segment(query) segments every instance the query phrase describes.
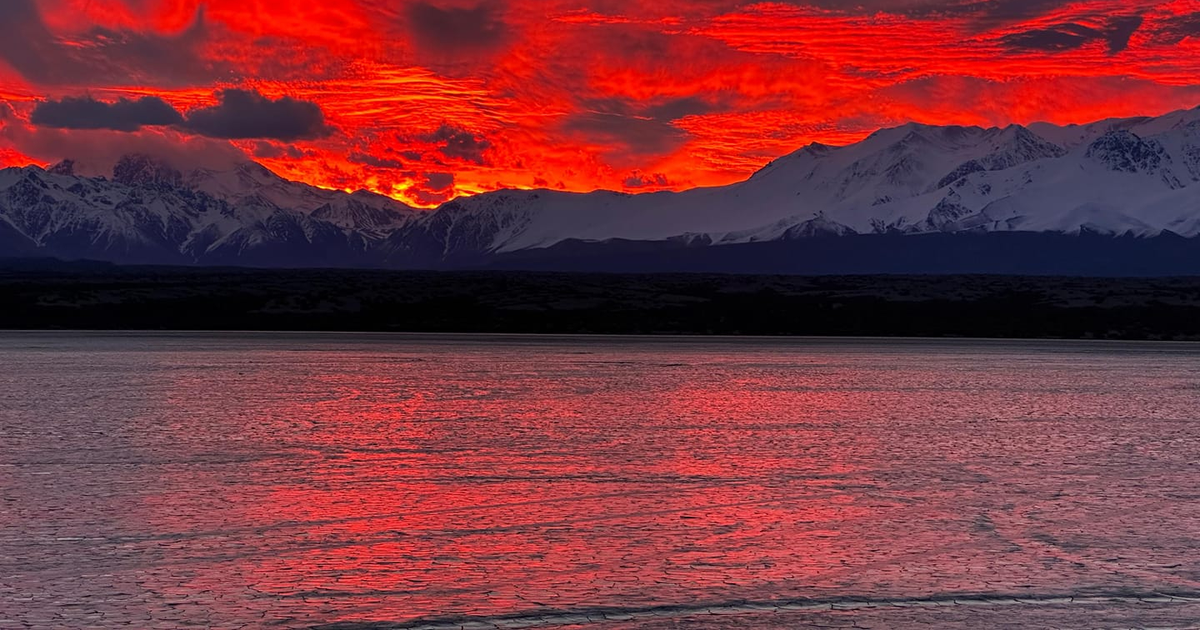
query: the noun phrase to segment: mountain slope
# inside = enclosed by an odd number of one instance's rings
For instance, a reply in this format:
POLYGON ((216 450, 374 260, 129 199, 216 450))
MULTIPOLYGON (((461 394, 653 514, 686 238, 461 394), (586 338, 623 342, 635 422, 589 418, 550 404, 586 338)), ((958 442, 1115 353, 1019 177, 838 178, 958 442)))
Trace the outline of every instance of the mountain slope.
POLYGON ((425 221, 408 226, 403 241, 437 243, 446 256, 503 253, 550 246, 570 239, 587 242, 614 239, 725 244, 771 241, 827 235, 950 232, 1043 232, 1151 236, 1169 232, 1189 237, 1200 235, 1200 109, 1154 117, 1103 121, 1084 126, 935 127, 915 124, 880 131, 859 143, 840 148, 814 144, 772 162, 746 181, 724 187, 635 195, 607 192, 578 194, 549 191, 501 191, 453 201, 425 221))
MULTIPOLYGON (((634 195, 605 191, 583 194, 544 190, 505 190, 455 200, 425 213, 378 195, 324 190, 278 177, 258 164, 245 163, 227 171, 197 170, 184 173, 145 156, 129 156, 118 162, 111 179, 76 177, 69 161, 46 170, 35 167, 0 170, 0 248, 12 255, 44 255, 128 262, 278 266, 436 267, 510 265, 519 260, 545 268, 584 251, 597 269, 628 263, 628 251, 719 261, 751 251, 741 247, 710 255, 668 253, 767 243, 811 243, 824 238, 1010 233, 1147 238, 1200 237, 1200 108, 1153 118, 1118 119, 1063 127, 1044 124, 990 128, 910 124, 877 132, 857 144, 840 147, 813 144, 772 162, 744 182, 722 187, 634 195)), ((1007 239, 1043 248, 1055 239, 1007 239)), ((798 256, 796 248, 773 248, 774 256, 798 256)), ((1087 251, 1104 247, 1104 239, 1089 243, 1087 251)), ((853 246, 841 255, 852 267, 853 246)))
MULTIPOLYGON (((955 231, 1050 231, 1076 234, 1081 230, 1149 236, 1168 230, 1187 236, 1197 235, 1198 170, 1200 111, 1192 111, 1161 131, 1156 118, 1134 125, 1111 120, 1087 127, 1073 146, 1060 146, 1024 127, 990 129, 912 125, 878 132, 857 145, 836 148, 813 145, 771 163, 746 182, 719 188, 621 198, 599 195, 547 197, 547 193, 508 193, 542 197, 518 205, 525 228, 515 235, 499 233, 492 245, 499 252, 546 245, 564 238, 657 240, 702 234, 716 244, 779 239, 797 226, 809 227, 801 232, 860 233, 955 231), (1138 132, 1155 132, 1142 139, 1138 132)), ((475 214, 493 214, 498 210, 494 195, 461 201, 474 206, 475 214)))
POLYGON ((117 162, 112 179, 75 176, 69 160, 47 170, 33 167, 0 170, 0 244, 9 255, 38 254, 68 258, 88 258, 126 263, 237 264, 268 266, 307 266, 312 264, 347 266, 364 264, 369 242, 381 240, 392 229, 418 217, 416 210, 379 195, 324 190, 280 178, 257 164, 247 163, 225 172, 198 170, 185 174, 145 155, 130 155, 117 162))

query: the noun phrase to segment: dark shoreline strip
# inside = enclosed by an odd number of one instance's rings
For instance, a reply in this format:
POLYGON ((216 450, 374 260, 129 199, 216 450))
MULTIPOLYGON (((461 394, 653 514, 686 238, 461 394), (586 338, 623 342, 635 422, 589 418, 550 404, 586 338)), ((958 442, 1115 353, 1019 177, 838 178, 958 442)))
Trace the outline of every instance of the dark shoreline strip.
POLYGON ((710 274, 609 274, 512 272, 392 272, 341 270, 218 270, 133 267, 92 272, 0 270, 0 330, 47 330, 306 331, 624 335, 904 337, 1166 340, 1200 340, 1200 278, 1091 278, 966 275, 960 276, 770 276, 710 274))

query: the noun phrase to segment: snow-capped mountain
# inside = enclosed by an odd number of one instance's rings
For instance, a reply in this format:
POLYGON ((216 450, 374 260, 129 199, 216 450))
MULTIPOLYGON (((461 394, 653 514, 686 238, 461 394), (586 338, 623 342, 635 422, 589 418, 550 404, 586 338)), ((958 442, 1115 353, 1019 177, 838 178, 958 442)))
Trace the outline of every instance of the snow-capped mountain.
POLYGON ((457 200, 442 209, 461 233, 490 233, 492 250, 502 252, 548 246, 567 238, 650 240, 685 238, 721 245, 828 234, 859 234, 1008 231, 1154 236, 1167 231, 1191 238, 1200 231, 1200 108, 1155 119, 1110 120, 1072 129, 1038 125, 1046 134, 1019 125, 1004 128, 938 127, 913 124, 879 131, 859 143, 839 148, 815 144, 773 161, 745 182, 723 187, 632 196, 615 193, 574 194, 545 191, 510 191, 457 200))
POLYGON ((419 216, 417 211, 392 199, 368 193, 348 193, 325 190, 280 178, 256 163, 244 163, 228 171, 197 170, 184 174, 146 155, 130 155, 117 162, 111 179, 75 176, 70 160, 44 170, 37 167, 11 168, 0 171, 0 246, 19 255, 40 254, 69 258, 89 258, 119 262, 243 264, 276 266, 325 264, 338 266, 360 264, 365 252, 394 229, 419 216))
MULTIPOLYGON (((840 147, 813 144, 772 162, 744 182, 722 187, 634 195, 605 191, 583 194, 543 190, 505 190, 452 201, 433 211, 418 211, 380 195, 325 190, 280 178, 258 164, 246 163, 227 171, 197 170, 184 173, 144 156, 129 156, 116 165, 112 179, 77 177, 68 161, 46 170, 31 167, 0 170, 0 250, 20 256, 38 255, 134 262, 292 266, 442 267, 529 264, 544 268, 586 251, 591 267, 606 269, 605 260, 626 255, 632 240, 640 252, 690 250, 686 256, 725 260, 755 243, 797 243, 788 252, 817 252, 816 244, 838 236, 843 257, 853 258, 854 249, 921 235, 959 235, 938 243, 959 243, 988 234, 1154 240, 1160 238, 1200 242, 1200 108, 1158 117, 1108 120, 1086 125, 1056 126, 1043 123, 999 128, 909 125, 878 131, 857 144, 840 147)), ((774 259, 785 269, 789 254, 781 249, 774 259)), ((1011 257, 1028 257, 1029 252, 1013 250, 1011 257)))

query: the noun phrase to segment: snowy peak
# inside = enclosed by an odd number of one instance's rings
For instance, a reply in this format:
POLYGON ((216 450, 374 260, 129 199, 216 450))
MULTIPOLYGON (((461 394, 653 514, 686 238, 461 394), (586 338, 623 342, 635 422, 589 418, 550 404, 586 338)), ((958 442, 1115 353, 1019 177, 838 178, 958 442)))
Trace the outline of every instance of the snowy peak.
POLYGON ((991 144, 989 153, 981 159, 987 170, 1000 170, 1041 159, 1062 157, 1067 153, 1066 149, 1042 137, 1025 127, 1014 125, 1004 129, 998 133, 995 141, 991 144))
POLYGON ((51 174, 63 176, 75 176, 75 160, 67 159, 49 167, 46 172, 51 174))
POLYGON ((113 180, 128 186, 146 186, 161 185, 177 187, 182 184, 182 175, 179 171, 162 161, 145 154, 129 154, 121 157, 113 169, 113 180))
POLYGON ((1162 166, 1163 162, 1171 160, 1161 145, 1153 140, 1147 141, 1127 130, 1113 130, 1103 135, 1088 146, 1085 156, 1116 172, 1139 173, 1157 172, 1162 166))
POLYGON ((858 143, 836 147, 814 143, 770 163, 747 180, 728 186, 643 194, 505 190, 450 201, 434 211, 420 211, 378 194, 323 189, 285 179, 256 163, 181 172, 146 155, 127 155, 115 167, 112 179, 80 177, 69 160, 45 170, 36 167, 0 170, 0 248, 121 261, 282 266, 438 266, 454 260, 476 264, 520 251, 659 243, 672 247, 705 248, 754 243, 820 240, 866 235, 901 238, 919 234, 976 235, 995 232, 1150 237, 1168 233, 1188 238, 1200 237, 1200 109, 1151 118, 1127 118, 1063 127, 1044 124, 987 128, 912 124, 881 130, 858 143))
POLYGON ((984 142, 977 147, 971 147, 967 150, 975 156, 962 163, 937 181, 929 191, 939 190, 963 180, 972 173, 1004 170, 1042 159, 1063 157, 1067 150, 1041 137, 1024 127, 1014 125, 1003 129, 988 129, 984 142))
POLYGON ((915 123, 878 131, 857 144, 835 147, 813 144, 771 162, 745 182, 717 188, 626 196, 598 192, 585 195, 520 195, 509 192, 490 193, 448 204, 429 217, 430 237, 451 251, 469 248, 488 253, 547 247, 566 240, 605 241, 611 239, 726 244, 845 234, 903 234, 1013 231, 1151 236, 1168 231, 1190 237, 1199 234, 1200 214, 1193 185, 1200 180, 1200 112, 1191 110, 1154 118, 1119 119, 1078 126, 939 127, 915 123))
POLYGON ((311 218, 328 222, 342 228, 378 231, 385 231, 401 226, 414 217, 413 211, 405 212, 389 207, 373 205, 352 195, 338 203, 328 202, 312 211, 311 218))
POLYGON ((196 169, 184 178, 184 186, 235 204, 252 203, 290 209, 309 214, 326 206, 331 207, 323 211, 331 218, 336 216, 343 226, 348 228, 377 226, 383 215, 409 217, 422 212, 393 199, 365 191, 350 193, 320 188, 282 178, 256 162, 244 162, 228 170, 196 169), (360 216, 369 221, 365 224, 356 223, 355 218, 360 216), (372 212, 362 212, 363 207, 372 212))
POLYGON ((83 257, 124 262, 149 262, 179 264, 219 261, 225 264, 306 265, 308 259, 339 265, 358 256, 367 240, 378 240, 416 213, 406 205, 378 195, 325 190, 286 180, 255 163, 241 164, 224 171, 198 169, 185 175, 165 162, 144 154, 124 155, 114 167, 112 179, 76 176, 73 162, 66 160, 45 171, 36 166, 0 170, 0 251, 28 251, 69 258, 83 257))
POLYGON ((1174 189, 1182 188, 1185 184, 1172 172, 1173 160, 1162 144, 1156 140, 1142 138, 1127 130, 1113 130, 1101 136, 1089 145, 1085 153, 1086 157, 1112 171, 1124 173, 1155 175, 1168 187, 1174 189))
POLYGON ((260 193, 263 189, 292 185, 296 184, 276 175, 268 169, 254 162, 245 162, 234 165, 231 169, 221 170, 203 168, 192 170, 185 179, 186 187, 207 193, 218 198, 241 198, 260 193))

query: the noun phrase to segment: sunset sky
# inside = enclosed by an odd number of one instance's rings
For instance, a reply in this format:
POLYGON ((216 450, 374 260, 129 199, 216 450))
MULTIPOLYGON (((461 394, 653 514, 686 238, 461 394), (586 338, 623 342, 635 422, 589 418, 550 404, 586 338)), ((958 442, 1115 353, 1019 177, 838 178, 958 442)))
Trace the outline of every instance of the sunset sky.
POLYGON ((326 187, 375 190, 415 205, 431 206, 456 196, 505 187, 643 191, 723 184, 743 179, 768 161, 811 142, 848 143, 880 127, 911 121, 988 126, 1038 121, 1083 122, 1113 116, 1152 115, 1200 105, 1200 1, 1063 0, 798 0, 764 3, 699 0, 4 0, 0 31, 0 167, 76 158, 84 170, 101 174, 123 152, 146 151, 166 156, 181 167, 226 165, 238 159, 254 158, 283 176, 326 187))

